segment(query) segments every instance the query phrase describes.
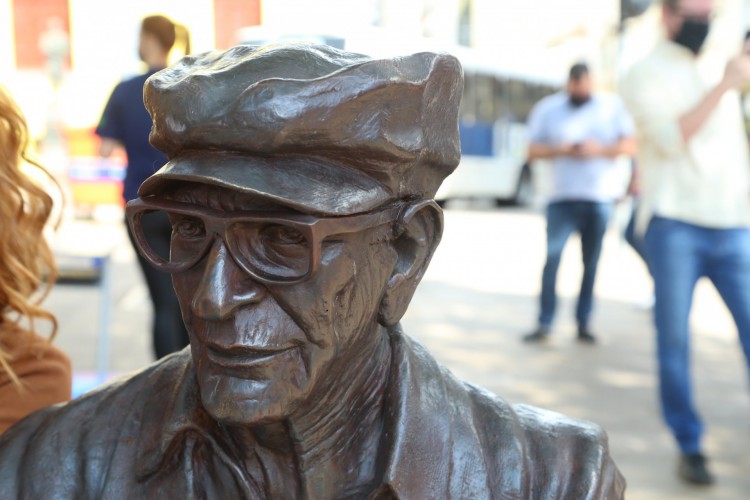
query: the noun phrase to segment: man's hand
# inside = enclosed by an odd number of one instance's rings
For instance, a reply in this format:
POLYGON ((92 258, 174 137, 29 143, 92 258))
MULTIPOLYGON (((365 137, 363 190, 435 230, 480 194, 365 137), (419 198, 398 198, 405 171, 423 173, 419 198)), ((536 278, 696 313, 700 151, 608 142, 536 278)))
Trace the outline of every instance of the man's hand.
POLYGON ((634 137, 623 137, 613 144, 604 144, 594 140, 589 140, 573 145, 570 156, 582 158, 593 158, 597 157, 608 158, 615 158, 621 155, 634 156, 637 149, 637 143, 634 137))
POLYGON ((120 146, 119 142, 113 139, 104 137, 100 139, 99 152, 99 156, 102 158, 109 158, 113 152, 115 148, 120 146))
POLYGON ((723 78, 713 89, 709 91, 697 105, 679 118, 679 125, 682 137, 685 143, 689 142, 696 133, 704 126, 710 115, 716 108, 727 90, 738 89, 750 84, 750 54, 741 54, 729 60, 726 66, 723 78))
POLYGON ((723 83, 729 88, 736 89, 750 85, 750 55, 746 54, 741 54, 729 60, 725 68, 723 83))
POLYGON ((571 155, 572 156, 583 158, 589 158, 602 156, 606 156, 604 147, 598 142, 592 140, 588 140, 583 142, 573 145, 571 155))
POLYGON ((586 158, 605 157, 610 158, 618 156, 620 153, 619 148, 615 145, 605 145, 597 141, 592 140, 588 140, 583 142, 575 144, 573 147, 571 156, 582 158, 586 158))
POLYGON ((528 151, 528 159, 545 159, 554 158, 562 156, 573 156, 575 145, 567 143, 564 143, 556 145, 550 145, 542 143, 530 143, 528 151))
POLYGON ((599 157, 614 158, 622 154, 631 155, 635 154, 636 146, 635 138, 622 138, 617 143, 610 145, 603 144, 597 141, 589 140, 578 143, 562 143, 554 146, 550 145, 535 143, 531 144, 528 151, 529 159, 541 159, 554 158, 563 156, 579 158, 590 158, 599 157))

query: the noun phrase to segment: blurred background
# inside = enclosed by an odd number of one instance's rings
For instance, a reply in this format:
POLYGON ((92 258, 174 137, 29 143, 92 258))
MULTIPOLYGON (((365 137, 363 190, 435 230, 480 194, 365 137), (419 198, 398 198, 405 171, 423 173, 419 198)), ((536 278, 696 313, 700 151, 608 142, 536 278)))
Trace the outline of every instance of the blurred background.
MULTIPOLYGON (((319 41, 381 57, 425 50, 444 50, 458 55, 466 68, 466 87, 462 112, 462 140, 466 161, 440 194, 441 199, 478 196, 528 203, 532 198, 531 177, 524 159, 524 124, 531 106, 542 97, 561 88, 570 64, 585 60, 593 69, 600 88, 613 90, 619 75, 651 48, 659 33, 658 10, 649 0, 317 0, 206 0, 187 3, 176 0, 109 2, 90 0, 0 0, 0 82, 8 87, 24 111, 46 165, 65 181, 71 209, 80 215, 116 218, 124 159, 122 155, 102 161, 96 157, 97 139, 93 132, 111 90, 121 80, 145 70, 137 54, 139 22, 146 15, 161 13, 189 28, 193 53, 228 48, 239 43, 260 43, 293 38, 319 41), (491 156, 495 165, 482 163, 491 156)), ((733 52, 748 25, 749 8, 743 0, 723 0, 708 44, 733 52)), ((173 58, 181 56, 181 47, 174 47, 173 58)))
MULTIPOLYGON (((464 65, 466 82, 461 112, 462 164, 446 181, 436 198, 446 209, 446 230, 443 241, 404 321, 407 332, 421 340, 454 372, 512 401, 535 404, 601 423, 610 434, 613 455, 629 481, 629 498, 750 498, 749 417, 745 366, 739 356, 733 323, 712 288, 699 284, 692 320, 695 329, 697 394, 709 425, 711 456, 715 456, 720 483, 708 493, 687 489, 674 478, 674 446, 658 415, 651 312, 640 307, 652 292, 647 271, 620 236, 630 210, 626 198, 619 206, 607 235, 596 288, 597 304, 595 328, 603 340, 598 348, 581 347, 573 341, 575 323, 571 313, 581 271, 578 245, 565 253, 558 284, 562 299, 559 338, 540 350, 521 345, 518 338, 534 324, 544 252, 544 203, 548 180, 544 164, 531 166, 526 159, 526 120, 532 105, 562 88, 571 64, 584 60, 591 66, 598 89, 615 91, 619 76, 654 46, 660 31, 658 1, 638 0, 174 0, 107 2, 96 0, 0 0, 0 79, 23 109, 35 140, 36 155, 63 185, 60 228, 49 233, 62 275, 46 304, 59 318, 60 327, 56 343, 73 358, 78 394, 112 377, 152 363, 149 298, 124 229, 121 191, 125 160, 122 151, 106 159, 99 158, 95 128, 112 89, 121 80, 145 71, 136 51, 141 18, 160 13, 189 28, 192 52, 226 49, 240 43, 263 43, 284 40, 312 40, 379 57, 438 49, 457 55, 464 65)), ((722 0, 707 44, 730 55, 737 52, 750 22, 750 0, 722 0)), ((630 169, 624 164, 620 181, 624 195, 630 169)))
MULTIPOLYGON (((289 39, 315 40, 381 57, 424 50, 443 50, 457 54, 466 68, 466 86, 462 114, 462 136, 465 156, 498 157, 510 173, 499 175, 468 175, 469 168, 462 167, 439 196, 443 198, 480 195, 528 202, 532 193, 525 184, 531 180, 524 170, 524 125, 530 107, 542 97, 561 88, 570 64, 584 60, 593 68, 600 88, 613 90, 619 75, 651 48, 658 35, 658 10, 649 0, 356 0, 219 0, 184 3, 176 0, 117 2, 100 2, 93 0, 1 0, 0 5, 0 82, 8 87, 24 111, 47 166, 66 180, 74 209, 111 215, 119 203, 118 182, 122 178, 123 156, 116 156, 105 162, 96 158, 97 140, 93 132, 111 90, 121 80, 145 70, 136 52, 141 18, 159 12, 188 27, 193 51, 223 50, 239 43, 259 43, 289 39), (463 186, 461 180, 473 184, 469 178, 486 180, 482 186, 463 186)), ((708 44, 733 52, 748 25, 749 8, 743 0, 723 0, 708 44)), ((469 158, 473 168, 481 168, 478 158, 469 158)), ((174 47, 173 58, 181 56, 181 47, 174 47)))

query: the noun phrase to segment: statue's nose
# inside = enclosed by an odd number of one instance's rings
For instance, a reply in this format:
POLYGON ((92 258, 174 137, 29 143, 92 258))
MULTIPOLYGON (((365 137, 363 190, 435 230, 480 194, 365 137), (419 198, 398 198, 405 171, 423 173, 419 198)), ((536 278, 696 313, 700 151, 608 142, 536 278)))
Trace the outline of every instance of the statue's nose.
POLYGON ((192 303, 193 313, 198 317, 205 320, 222 320, 228 318, 238 308, 244 305, 259 302, 266 292, 265 287, 251 278, 240 268, 232 257, 223 241, 218 238, 214 243, 209 253, 203 276, 195 293, 192 303))

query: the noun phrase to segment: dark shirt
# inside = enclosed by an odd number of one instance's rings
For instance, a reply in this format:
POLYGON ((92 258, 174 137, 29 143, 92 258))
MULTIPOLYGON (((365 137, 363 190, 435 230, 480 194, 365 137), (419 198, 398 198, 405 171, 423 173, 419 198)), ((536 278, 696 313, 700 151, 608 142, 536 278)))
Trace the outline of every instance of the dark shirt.
MULTIPOLYGON (((262 450, 255 450, 256 462, 244 462, 222 429, 201 407, 189 348, 168 357, 128 379, 79 398, 69 404, 40 411, 9 430, 0 440, 0 498, 42 499, 115 498, 295 498, 295 492, 286 490, 284 483, 264 474, 262 450)), ((622 499, 625 483, 609 454, 606 435, 595 425, 524 405, 511 405, 484 390, 461 381, 439 364, 422 346, 396 329, 391 332, 392 362, 385 404, 386 420, 381 445, 386 449, 387 464, 378 488, 368 497, 372 499, 571 499, 622 499)))
POLYGON ((147 78, 154 74, 157 70, 150 70, 149 72, 124 81, 118 84, 113 91, 108 101, 96 130, 99 136, 117 140, 123 145, 126 152, 128 164, 123 185, 123 197, 128 201, 137 197, 137 191, 141 183, 167 162, 167 157, 149 143, 149 135, 152 125, 152 120, 143 103, 143 87, 147 78))

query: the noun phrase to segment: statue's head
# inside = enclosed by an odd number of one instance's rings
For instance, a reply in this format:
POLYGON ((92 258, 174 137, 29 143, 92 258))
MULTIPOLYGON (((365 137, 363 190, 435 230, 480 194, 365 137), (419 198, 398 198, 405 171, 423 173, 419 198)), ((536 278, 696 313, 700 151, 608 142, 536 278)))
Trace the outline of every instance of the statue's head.
POLYGON ((432 199, 442 180, 455 169, 460 157, 457 119, 463 76, 457 59, 444 54, 424 53, 380 61, 322 46, 292 44, 263 47, 240 46, 225 52, 191 56, 149 78, 143 96, 154 121, 150 142, 168 155, 170 161, 140 187, 140 198, 128 204, 128 216, 142 254, 155 266, 171 273, 190 338, 194 365, 204 407, 218 421, 240 424, 266 423, 286 418, 331 389, 331 384, 345 384, 358 360, 371 353, 403 315, 439 241, 442 230, 442 212, 432 199), (170 252, 151 246, 142 228, 150 218, 168 216, 173 228, 170 252))

